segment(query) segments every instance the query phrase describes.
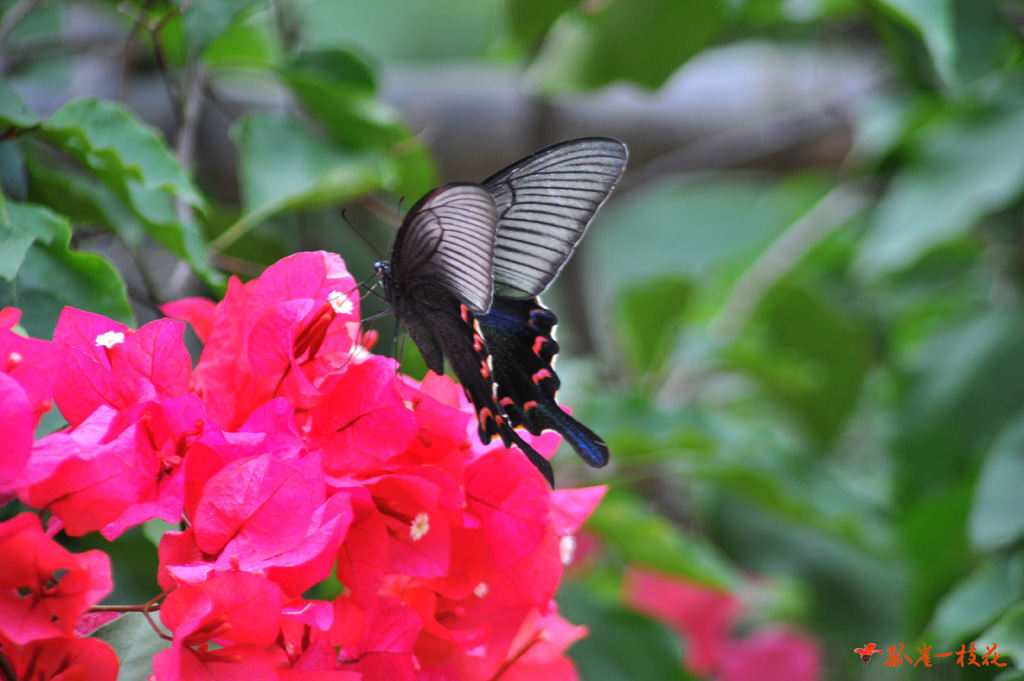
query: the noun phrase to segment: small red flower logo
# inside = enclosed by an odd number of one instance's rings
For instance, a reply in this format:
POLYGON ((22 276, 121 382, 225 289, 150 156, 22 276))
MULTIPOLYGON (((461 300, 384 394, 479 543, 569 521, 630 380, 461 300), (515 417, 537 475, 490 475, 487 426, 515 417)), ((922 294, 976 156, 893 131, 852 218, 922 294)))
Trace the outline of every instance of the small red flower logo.
POLYGON ((875 650, 876 646, 874 643, 870 643, 863 647, 854 649, 854 652, 860 656, 864 663, 865 668, 873 655, 874 654, 882 654, 883 650, 875 650))

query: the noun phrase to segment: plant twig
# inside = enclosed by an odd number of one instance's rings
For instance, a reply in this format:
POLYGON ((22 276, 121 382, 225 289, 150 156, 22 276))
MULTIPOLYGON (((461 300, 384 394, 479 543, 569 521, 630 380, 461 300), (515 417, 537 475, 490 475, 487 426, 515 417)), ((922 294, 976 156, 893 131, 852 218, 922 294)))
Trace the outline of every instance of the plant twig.
POLYGON ((766 292, 788 272, 814 247, 830 234, 869 205, 870 197, 863 182, 853 181, 835 188, 796 221, 762 253, 737 281, 729 297, 711 326, 714 333, 726 342, 731 341, 746 324, 766 292))
POLYGON ((3 14, 0 18, 0 51, 4 48, 7 35, 24 17, 32 11, 39 0, 20 0, 16 4, 3 14))
POLYGON ((180 122, 175 141, 176 155, 181 166, 188 171, 191 167, 195 149, 195 144, 202 107, 202 94, 205 88, 208 73, 201 62, 196 62, 187 75, 184 92, 181 103, 182 108, 180 122))
POLYGON ((145 617, 157 635, 165 640, 173 640, 173 637, 166 635, 162 630, 153 620, 150 613, 154 611, 158 611, 160 602, 168 596, 173 588, 171 590, 163 591, 145 603, 140 605, 95 605, 89 608, 88 612, 141 612, 145 617))

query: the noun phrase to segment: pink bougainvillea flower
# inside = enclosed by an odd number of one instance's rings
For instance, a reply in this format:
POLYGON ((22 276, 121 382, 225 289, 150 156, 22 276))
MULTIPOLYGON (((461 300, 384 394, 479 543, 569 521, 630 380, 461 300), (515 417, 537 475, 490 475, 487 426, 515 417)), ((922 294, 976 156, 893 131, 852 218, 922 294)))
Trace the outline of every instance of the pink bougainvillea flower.
POLYGON ((19 496, 29 506, 48 509, 63 522, 68 535, 79 535, 98 530, 115 520, 150 489, 157 477, 159 462, 155 453, 148 445, 140 446, 136 438, 138 423, 133 423, 119 432, 114 429, 119 413, 104 405, 99 407, 76 428, 51 434, 37 443, 32 456, 34 473, 43 477, 19 489, 19 496))
POLYGON ((416 681, 413 651, 421 626, 421 620, 416 611, 396 599, 381 596, 375 599, 366 612, 366 623, 358 643, 341 647, 340 658, 343 662, 342 668, 347 671, 360 672, 364 679, 378 679, 392 681, 416 681))
POLYGON ((415 415, 419 428, 415 438, 396 462, 406 465, 431 464, 445 469, 462 479, 466 462, 467 427, 470 422, 475 423, 472 414, 461 406, 458 387, 449 377, 429 372, 420 385, 405 377, 400 377, 404 385, 399 389, 402 396, 415 415))
POLYGON ((786 629, 777 628, 758 631, 747 637, 729 642, 721 652, 717 678, 724 681, 816 681, 820 678, 822 659, 819 645, 810 636, 786 629))
POLYGON ((447 573, 450 564, 452 527, 460 525, 463 502, 462 491, 455 479, 446 472, 432 467, 418 466, 398 469, 393 473, 364 481, 365 486, 372 496, 383 521, 388 538, 387 571, 394 573, 419 577, 437 577, 447 573))
POLYGON ((528 469, 533 467, 519 454, 504 449, 493 451, 474 462, 466 471, 466 494, 469 509, 480 522, 498 560, 509 564, 517 562, 532 552, 551 526, 550 491, 546 482, 535 468, 532 474, 528 469))
POLYGON ((504 681, 573 681, 579 678, 574 663, 564 653, 575 642, 587 635, 587 627, 572 625, 555 612, 545 616, 527 620, 513 643, 510 655, 500 677, 504 681))
POLYGON ((161 312, 168 317, 186 322, 191 326, 201 342, 205 343, 208 339, 212 330, 216 317, 216 305, 213 301, 203 298, 185 298, 163 304, 160 308, 161 312))
POLYGON ((185 479, 183 465, 190 448, 203 437, 211 438, 221 435, 216 432, 197 397, 190 393, 177 398, 131 406, 121 415, 124 422, 138 424, 135 433, 137 447, 141 451, 151 451, 156 460, 155 475, 147 480, 135 501, 115 520, 101 528, 100 533, 110 541, 127 529, 153 518, 158 518, 170 523, 179 522, 183 511, 185 479))
POLYGON ((0 326, 0 432, 3 436, 0 440, 0 494, 13 489, 17 477, 22 471, 29 459, 34 431, 42 414, 50 409, 56 357, 52 345, 44 341, 26 338, 10 330, 19 318, 20 312, 13 308, 4 308, 4 321, 0 326))
POLYGON ((0 525, 0 574, 0 634, 15 644, 23 644, 35 639, 73 633, 78 618, 91 606, 97 603, 110 592, 112 586, 109 556, 97 550, 73 555, 44 534, 38 517, 31 513, 23 513, 0 525))
MULTIPOLYGON (((335 494, 312 513, 306 527, 294 526, 289 545, 279 544, 282 550, 273 556, 260 556, 247 552, 253 545, 248 538, 239 542, 229 541, 217 555, 209 556, 201 551, 195 539, 195 526, 183 532, 168 532, 163 535, 159 547, 160 567, 157 580, 164 589, 178 585, 203 583, 212 572, 238 570, 263 573, 278 585, 287 596, 294 598, 313 585, 329 576, 340 544, 353 517, 352 507, 348 494, 335 494)), ((256 538, 262 542, 263 536, 256 532, 256 538)))
POLYGON ((0 329, 12 329, 20 321, 21 312, 19 309, 12 307, 7 307, 0 309, 0 329))
POLYGON ((120 410, 132 404, 149 400, 172 398, 183 394, 188 390, 191 361, 182 339, 183 325, 173 320, 161 319, 147 324, 136 331, 102 316, 66 307, 61 314, 54 332, 54 343, 61 360, 54 398, 65 419, 74 426, 80 424, 99 406, 107 406, 120 410))
MULTIPOLYGON (((35 639, 22 646, 2 645, 3 653, 7 654, 15 679, 37 681, 114 681, 118 678, 119 664, 116 654, 106 643, 98 639, 69 636, 56 636, 48 638, 35 639)), ((0 635, 1 645, 4 636, 0 635)))
MULTIPOLYGON (((552 599, 580 526, 604 494, 604 488, 553 492, 528 459, 498 442, 479 444, 472 407, 461 388, 446 376, 429 374, 421 383, 400 375, 395 361, 369 354, 374 335, 361 333, 355 283, 339 257, 320 252, 287 257, 247 284, 232 279, 222 303, 185 299, 164 309, 192 324, 205 346, 194 372, 181 340, 183 324, 162 319, 134 331, 102 317, 70 309, 63 312, 52 350, 55 399, 71 426, 35 442, 30 453, 3 469, 25 502, 52 511, 51 530, 77 534, 97 530, 110 538, 153 517, 187 528, 164 533, 159 545, 158 583, 169 592, 159 611, 174 643, 154 658, 155 681, 261 680, 364 681, 487 681, 495 678, 576 679, 564 650, 585 631, 558 618, 552 599), (332 601, 310 600, 302 595, 334 572, 343 589, 332 601)), ((0 580, 0 623, 12 612, 19 626, 0 626, 0 644, 18 646, 92 629, 100 619, 81 615, 110 585, 106 557, 55 553, 9 584, 0 580), (103 578, 89 582, 87 566, 103 578)), ((50 391, 31 371, 4 369, 0 342, 0 382, 17 389, 0 397, 0 425, 34 426, 50 391)), ((523 435, 543 456, 554 452, 560 436, 548 433, 538 437, 523 435)), ((17 317, 0 311, 0 331, 17 317)), ((30 445, 26 435, 15 441, 20 452, 30 445)), ((21 546, 6 547, 0 531, 0 556, 21 546)))
POLYGON ((338 551, 337 562, 337 573, 339 581, 349 589, 352 602, 361 609, 365 610, 373 600, 383 582, 388 562, 388 531, 383 514, 378 510, 368 491, 363 488, 354 488, 351 493, 354 518, 338 551))
POLYGON ((325 485, 318 455, 314 454, 289 462, 270 453, 232 461, 207 481, 192 520, 198 546, 206 554, 217 554, 231 541, 234 550, 248 558, 259 559, 276 555, 293 546, 296 531, 304 531, 309 525, 313 512, 326 500, 325 485))
POLYGON ((201 357, 192 377, 192 385, 217 423, 227 429, 236 429, 255 408, 277 394, 287 395, 305 403, 322 382, 351 361, 350 351, 359 333, 358 298, 354 281, 338 255, 316 252, 292 255, 269 267, 260 278, 243 285, 233 278, 223 301, 217 304, 214 321, 201 357), (294 322, 297 308, 305 311, 301 321, 294 322), (257 326, 261 329, 254 346, 252 336, 257 326))
POLYGON ((280 630, 279 614, 285 600, 279 586, 264 576, 246 572, 221 572, 212 574, 209 580, 193 586, 182 586, 172 591, 160 606, 161 621, 174 633, 186 626, 190 632, 184 639, 184 645, 197 646, 212 640, 259 646, 267 646, 273 644, 280 630))
POLYGON ((668 624, 683 637, 687 645, 686 667, 691 673, 705 675, 713 672, 731 636, 731 630, 743 608, 742 603, 731 594, 677 577, 667 576, 648 569, 631 568, 626 572, 624 584, 624 600, 634 608, 668 624))
POLYGON ((156 678, 171 681, 226 679, 277 679, 277 673, 288 665, 285 650, 273 645, 280 631, 280 613, 284 598, 278 586, 263 576, 244 572, 224 572, 214 574, 201 584, 176 588, 165 600, 160 609, 161 620, 175 634, 171 648, 158 653, 153 660, 156 678), (210 641, 225 646, 213 651, 209 649, 210 641))
POLYGON ((556 530, 563 536, 574 535, 596 508, 607 492, 608 486, 602 485, 593 487, 584 488, 555 490, 551 491, 552 517, 556 530))
POLYGON ((324 468, 329 475, 340 476, 352 473, 373 470, 407 449, 416 437, 420 428, 413 411, 409 409, 400 391, 401 383, 396 379, 397 364, 392 360, 380 357, 372 357, 364 362, 349 365, 320 405, 309 412, 310 446, 324 450, 324 468))

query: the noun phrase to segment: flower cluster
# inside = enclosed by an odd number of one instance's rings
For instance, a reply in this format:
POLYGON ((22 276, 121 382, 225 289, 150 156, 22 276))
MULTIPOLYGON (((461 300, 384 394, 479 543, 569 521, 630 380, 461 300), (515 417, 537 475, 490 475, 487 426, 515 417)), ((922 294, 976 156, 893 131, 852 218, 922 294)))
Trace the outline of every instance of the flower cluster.
MULTIPOLYGON (((110 589, 110 564, 103 553, 69 554, 49 537, 61 530, 72 536, 98 532, 108 539, 156 517, 181 528, 164 534, 159 545, 160 622, 173 642, 152 660, 155 680, 312 678, 346 680, 576 678, 564 650, 586 631, 560 620, 552 600, 573 535, 601 498, 604 488, 551 491, 542 476, 519 452, 477 442, 471 409, 457 386, 445 376, 428 375, 421 383, 400 375, 395 361, 369 353, 373 338, 362 335, 355 283, 339 257, 321 252, 289 256, 246 285, 232 279, 223 302, 186 299, 164 307, 166 315, 189 322, 205 346, 195 369, 182 340, 184 324, 168 318, 134 330, 87 311, 64 309, 51 344, 13 334, 17 310, 0 312, 0 493, 50 513, 46 534, 33 513, 0 524, 0 554, 18 558, 0 567, 0 623, 0 656, 17 670, 24 660, 89 665, 88 679, 115 679, 118 662, 104 642, 75 637, 75 625, 110 589), (34 442, 32 432, 52 399, 69 426, 34 442), (332 601, 307 598, 310 587, 335 577, 340 584, 332 601)), ((559 439, 549 433, 531 440, 535 449, 550 455, 559 439)), ((67 669, 37 670, 31 679, 69 678, 67 669)))
POLYGON ((686 644, 685 668, 693 676, 713 678, 719 681, 747 681, 751 679, 766 681, 818 681, 821 671, 821 652, 813 637, 792 629, 776 626, 759 629, 742 638, 734 635, 733 628, 745 611, 744 603, 734 595, 677 577, 665 575, 648 569, 634 567, 627 571, 624 582, 624 600, 632 607, 664 623, 674 630, 686 644))

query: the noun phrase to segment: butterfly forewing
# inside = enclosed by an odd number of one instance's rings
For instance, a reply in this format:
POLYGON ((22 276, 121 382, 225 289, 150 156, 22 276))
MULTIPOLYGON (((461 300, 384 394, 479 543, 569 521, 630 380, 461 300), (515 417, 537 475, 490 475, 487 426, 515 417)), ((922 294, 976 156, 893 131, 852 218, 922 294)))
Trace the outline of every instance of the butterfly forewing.
POLYGON ((498 223, 493 265, 494 289, 497 294, 519 298, 531 297, 544 291, 562 268, 586 230, 593 217, 622 175, 628 155, 624 144, 608 138, 584 138, 563 143, 547 148, 500 171, 482 183, 492 195, 497 207, 498 223))
POLYGON ((396 281, 402 282, 416 278, 431 280, 444 287, 473 311, 484 313, 490 307, 492 295, 492 271, 497 221, 497 210, 494 200, 488 191, 478 185, 468 184, 451 184, 430 192, 411 209, 399 232, 393 251, 392 268, 396 281))

